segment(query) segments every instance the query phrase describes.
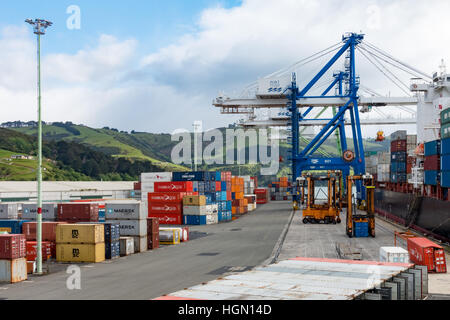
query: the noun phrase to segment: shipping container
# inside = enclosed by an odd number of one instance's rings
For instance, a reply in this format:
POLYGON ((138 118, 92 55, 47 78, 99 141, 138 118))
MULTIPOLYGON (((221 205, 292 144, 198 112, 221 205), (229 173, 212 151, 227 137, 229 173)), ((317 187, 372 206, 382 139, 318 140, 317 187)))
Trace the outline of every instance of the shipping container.
POLYGON ((0 259, 15 259, 22 258, 26 257, 26 240, 25 235, 21 234, 0 234, 0 259))
POLYGON ((441 125, 450 124, 450 108, 446 108, 448 109, 443 110, 440 114, 441 125))
POLYGON ((23 226, 24 223, 29 221, 23 220, 0 220, 0 232, 7 232, 11 234, 22 234, 23 226))
POLYGON ((158 234, 159 230, 159 219, 155 218, 147 218, 147 235, 156 234, 158 234))
POLYGON ((391 141, 396 140, 406 140, 407 138, 407 131, 405 130, 400 130, 391 134, 390 139, 391 137, 391 141))
POLYGON ((150 203, 154 202, 161 203, 182 203, 184 195, 186 195, 186 193, 182 193, 182 192, 178 193, 174 192, 166 192, 162 193, 148 193, 148 202, 150 203))
POLYGON ((123 236, 146 236, 147 234, 147 222, 146 218, 141 220, 115 220, 120 226, 120 235, 123 236))
POLYGON ((151 173, 142 173, 141 176, 141 181, 139 181, 143 183, 146 182, 156 182, 160 181, 161 182, 165 182, 172 181, 172 176, 173 176, 172 172, 153 172, 151 173))
POLYGON ((126 219, 135 220, 146 219, 147 215, 143 202, 139 201, 122 201, 118 202, 114 201, 115 202, 106 202, 105 206, 106 210, 106 220, 128 220, 126 219))
POLYGON ((18 204, 16 203, 0 203, 0 219, 18 219, 18 204))
MULTIPOLYGON (((35 261, 37 257, 37 242, 35 241, 27 241, 26 244, 26 260, 29 261, 35 261)), ((52 257, 51 243, 49 242, 43 241, 41 245, 42 257, 42 261, 46 261, 52 257)))
POLYGON ((158 248, 159 248, 160 243, 159 238, 159 229, 158 232, 148 235, 148 246, 147 244, 148 250, 154 250, 158 248))
POLYGON ((16 283, 27 280, 27 262, 25 258, 17 258, 19 259, 7 260, 0 260, 0 282, 5 283, 16 283))
POLYGON ((99 208, 99 203, 59 203, 58 206, 58 221, 73 222, 98 222, 99 208))
POLYGON ((148 204, 148 211, 149 215, 162 214, 180 214, 183 212, 183 208, 182 203, 173 203, 155 202, 151 202, 149 203, 148 204))
POLYGON ((206 215, 207 213, 206 206, 184 206, 183 209, 183 214, 184 216, 195 215, 195 216, 206 215))
POLYGON ((134 236, 132 237, 134 242, 134 253, 139 253, 146 252, 148 249, 148 240, 147 235, 143 236, 134 236))
POLYGON ((445 171, 441 172, 441 186, 443 187, 450 188, 450 171, 445 171))
POLYGON ((407 153, 405 152, 392 152, 391 155, 391 163, 394 162, 405 162, 406 164, 407 158, 407 153))
POLYGON ((409 255, 408 251, 400 247, 380 247, 380 261, 382 262, 403 263, 410 263, 409 259, 409 255))
POLYGON ((378 160, 377 163, 380 164, 390 164, 391 156, 390 152, 378 152, 377 155, 378 160))
POLYGON ((424 162, 424 170, 427 171, 432 171, 430 170, 439 171, 440 169, 440 155, 434 155, 430 156, 426 156, 424 162))
POLYGON ((118 241, 120 237, 120 227, 119 223, 112 221, 108 222, 97 223, 93 222, 82 222, 77 224, 99 224, 103 225, 104 229, 104 242, 106 243, 110 243, 118 241))
POLYGON ((446 138, 441 140, 441 155, 449 155, 450 153, 450 138, 446 138))
POLYGON ((441 132, 441 137, 442 139, 446 139, 450 138, 450 123, 446 123, 448 124, 442 124, 440 132, 441 132))
MULTIPOLYGON (((66 222, 42 222, 42 241, 46 241, 55 242, 56 240, 56 229, 58 225, 62 224, 66 224, 66 222)), ((36 240, 36 222, 24 222, 22 228, 27 240, 32 241, 36 240)))
POLYGON ((440 246, 431 241, 426 238, 418 237, 414 237, 412 238, 408 238, 407 242, 410 259, 415 264, 427 266, 429 272, 445 273, 447 272, 446 265, 445 254, 444 249, 440 246))
POLYGON ((437 185, 438 180, 439 182, 440 176, 439 171, 438 171, 432 170, 434 171, 424 171, 424 181, 425 185, 437 185))
POLYGON ((202 195, 199 195, 195 196, 184 196, 183 199, 183 206, 205 206, 206 204, 206 197, 202 195))
POLYGON ((120 256, 120 244, 119 240, 116 241, 108 243, 105 243, 105 259, 110 260, 116 258, 120 256))
POLYGON ((103 243, 105 238, 104 235, 104 226, 101 224, 61 224, 56 227, 56 243, 59 244, 67 243, 68 244, 90 244, 103 243))
MULTIPOLYGON (((443 171, 450 171, 450 154, 446 155, 442 155, 440 159, 440 170, 443 171)), ((438 169, 439 171, 439 168, 438 169)))
POLYGON ((424 145, 424 154, 426 157, 429 156, 436 155, 440 154, 440 148, 441 148, 440 144, 440 140, 433 140, 435 141, 426 142, 424 145))
POLYGON ((182 225, 183 223, 183 216, 181 213, 177 213, 155 214, 150 213, 148 218, 156 218, 159 220, 159 224, 162 225, 182 225))
MULTIPOLYGON (((55 221, 57 217, 57 204, 55 203, 44 203, 42 206, 42 219, 44 220, 51 221, 55 221)), ((26 203, 22 204, 22 219, 32 220, 36 220, 37 218, 37 204, 35 203, 26 203)))
POLYGON ((134 239, 131 237, 121 237, 120 240, 120 255, 122 256, 126 256, 130 255, 134 253, 134 239))
POLYGON ((156 193, 157 192, 193 192, 193 183, 190 181, 185 181, 183 182, 155 182, 154 188, 156 193))
POLYGON ((406 152, 407 150, 407 140, 395 140, 391 142, 391 153, 396 152, 406 152))
POLYGON ((200 216, 198 215, 184 215, 183 218, 183 224, 188 225, 206 225, 207 223, 207 216, 205 215, 200 216))
POLYGON ((68 262, 91 263, 96 263, 105 261, 105 243, 99 243, 95 244, 56 244, 56 260, 59 262, 68 262))
POLYGON ((173 175, 172 181, 176 182, 187 181, 204 181, 206 180, 206 176, 204 171, 199 171, 201 172, 174 172, 173 175))

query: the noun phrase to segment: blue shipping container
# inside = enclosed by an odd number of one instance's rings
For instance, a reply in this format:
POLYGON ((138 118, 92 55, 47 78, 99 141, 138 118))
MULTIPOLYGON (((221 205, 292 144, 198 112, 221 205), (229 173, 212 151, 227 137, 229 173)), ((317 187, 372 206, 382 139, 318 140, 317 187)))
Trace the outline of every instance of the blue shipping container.
POLYGON ((118 241, 114 241, 116 242, 109 243, 105 243, 105 259, 112 259, 120 256, 120 242, 118 241))
POLYGON ((226 181, 222 181, 221 184, 221 191, 227 191, 227 182, 226 181))
POLYGON ((24 222, 28 222, 28 220, 0 220, 0 231, 6 231, 11 234, 22 234, 22 226, 24 222))
POLYGON ((446 138, 441 140, 441 154, 444 155, 449 155, 450 153, 450 138, 446 138))
POLYGON ((191 215, 187 215, 183 217, 184 226, 185 225, 206 225, 206 216, 199 216, 191 215))
POLYGON ((450 171, 445 171, 441 172, 441 186, 443 187, 450 188, 450 171))
POLYGON ((205 181, 205 172, 201 171, 197 171, 199 172, 173 172, 172 181, 176 182, 181 181, 205 181))
POLYGON ((391 172, 394 173, 406 173, 406 162, 392 162, 391 165, 391 172))
POLYGON ((440 165, 441 167, 441 171, 450 171, 450 154, 446 155, 441 155, 441 161, 440 165))
POLYGON ((440 154, 441 149, 440 140, 433 140, 435 141, 431 141, 424 144, 424 152, 425 156, 430 156, 440 154))
POLYGON ((232 201, 226 201, 226 209, 227 211, 231 211, 232 209, 232 201))
POLYGON ((438 171, 434 171, 435 170, 431 171, 424 171, 424 179, 425 185, 437 185, 438 177, 438 171))
POLYGON ((391 163, 394 162, 405 162, 406 164, 407 157, 407 153, 405 152, 394 152, 392 153, 391 154, 391 163))
POLYGON ((369 236, 368 227, 369 227, 368 222, 355 222, 354 225, 354 233, 355 237, 367 237, 369 236))

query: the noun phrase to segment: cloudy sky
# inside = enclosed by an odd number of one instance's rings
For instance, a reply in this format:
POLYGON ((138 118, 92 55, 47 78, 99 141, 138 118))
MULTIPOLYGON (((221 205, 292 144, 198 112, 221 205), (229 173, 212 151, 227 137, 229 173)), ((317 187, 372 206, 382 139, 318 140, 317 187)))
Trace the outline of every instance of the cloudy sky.
MULTIPOLYGON (((48 121, 70 121, 96 127, 110 126, 123 130, 135 130, 153 132, 171 132, 178 128, 192 128, 193 120, 202 120, 207 128, 222 126, 237 119, 219 113, 211 103, 220 91, 232 95, 259 78, 339 42, 344 32, 352 31, 364 33, 367 41, 383 49, 399 59, 429 74, 437 70, 442 58, 450 63, 450 2, 446 0, 423 1, 407 0, 386 1, 334 0, 255 0, 233 1, 222 0, 120 1, 62 1, 44 0, 38 2, 21 0, 2 4, 0 15, 0 102, 1 108, 0 121, 36 119, 36 42, 30 26, 24 23, 24 18, 43 18, 55 22, 43 39, 43 120, 48 121), (78 6, 81 13, 80 28, 68 28, 67 21, 74 22, 67 10, 72 5, 78 6)), ((364 57, 359 56, 358 70, 362 84, 383 95, 404 95, 398 88, 367 62, 364 57)), ((305 82, 326 61, 326 57, 298 71, 301 82, 305 82)), ((399 77, 407 83, 410 76, 399 73, 399 77)), ((392 126, 384 129, 387 133, 399 129, 392 126)), ((366 131, 371 134, 379 127, 366 131)))

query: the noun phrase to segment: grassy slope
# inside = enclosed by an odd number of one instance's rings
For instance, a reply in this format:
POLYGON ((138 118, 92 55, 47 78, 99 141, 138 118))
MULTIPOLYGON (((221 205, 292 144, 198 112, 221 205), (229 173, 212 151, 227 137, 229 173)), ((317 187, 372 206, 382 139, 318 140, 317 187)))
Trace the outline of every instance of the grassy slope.
MULTIPOLYGON (((71 126, 80 132, 80 135, 75 135, 64 128, 56 126, 49 126, 47 125, 43 127, 43 134, 46 139, 71 141, 87 145, 96 151, 100 151, 112 156, 119 157, 124 157, 132 159, 141 159, 150 161, 159 167, 163 170, 186 170, 185 167, 170 163, 170 151, 172 147, 169 135, 156 135, 145 133, 128 134, 105 129, 97 129, 76 125, 71 126), (155 150, 159 148, 160 145, 163 151, 167 151, 167 153, 162 153, 155 150)), ((16 130, 23 133, 31 135, 36 135, 38 129, 34 128, 17 128, 16 130)))
MULTIPOLYGON (((25 155, 23 154, 0 149, 0 181, 36 181, 36 172, 37 160, 12 160, 9 158, 13 155, 25 155)), ((74 174, 80 179, 86 181, 93 180, 88 177, 79 173, 75 173, 60 169, 55 166, 54 163, 47 159, 43 159, 43 180, 70 180, 74 179, 74 174)))

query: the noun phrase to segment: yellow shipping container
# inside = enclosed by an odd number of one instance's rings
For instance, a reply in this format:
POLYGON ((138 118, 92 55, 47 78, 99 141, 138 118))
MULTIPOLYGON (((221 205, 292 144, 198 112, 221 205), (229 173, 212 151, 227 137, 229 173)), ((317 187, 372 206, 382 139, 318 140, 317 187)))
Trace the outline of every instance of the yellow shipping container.
POLYGON ((77 262, 96 263, 100 262, 105 261, 105 243, 98 243, 96 244, 56 244, 56 260, 59 262, 77 262))
POLYGON ((56 243, 79 244, 91 244, 100 243, 104 242, 104 225, 100 224, 59 224, 56 228, 56 243))
POLYGON ((206 205, 206 197, 202 195, 198 195, 200 196, 184 196, 183 199, 183 205, 190 206, 202 206, 206 205))

